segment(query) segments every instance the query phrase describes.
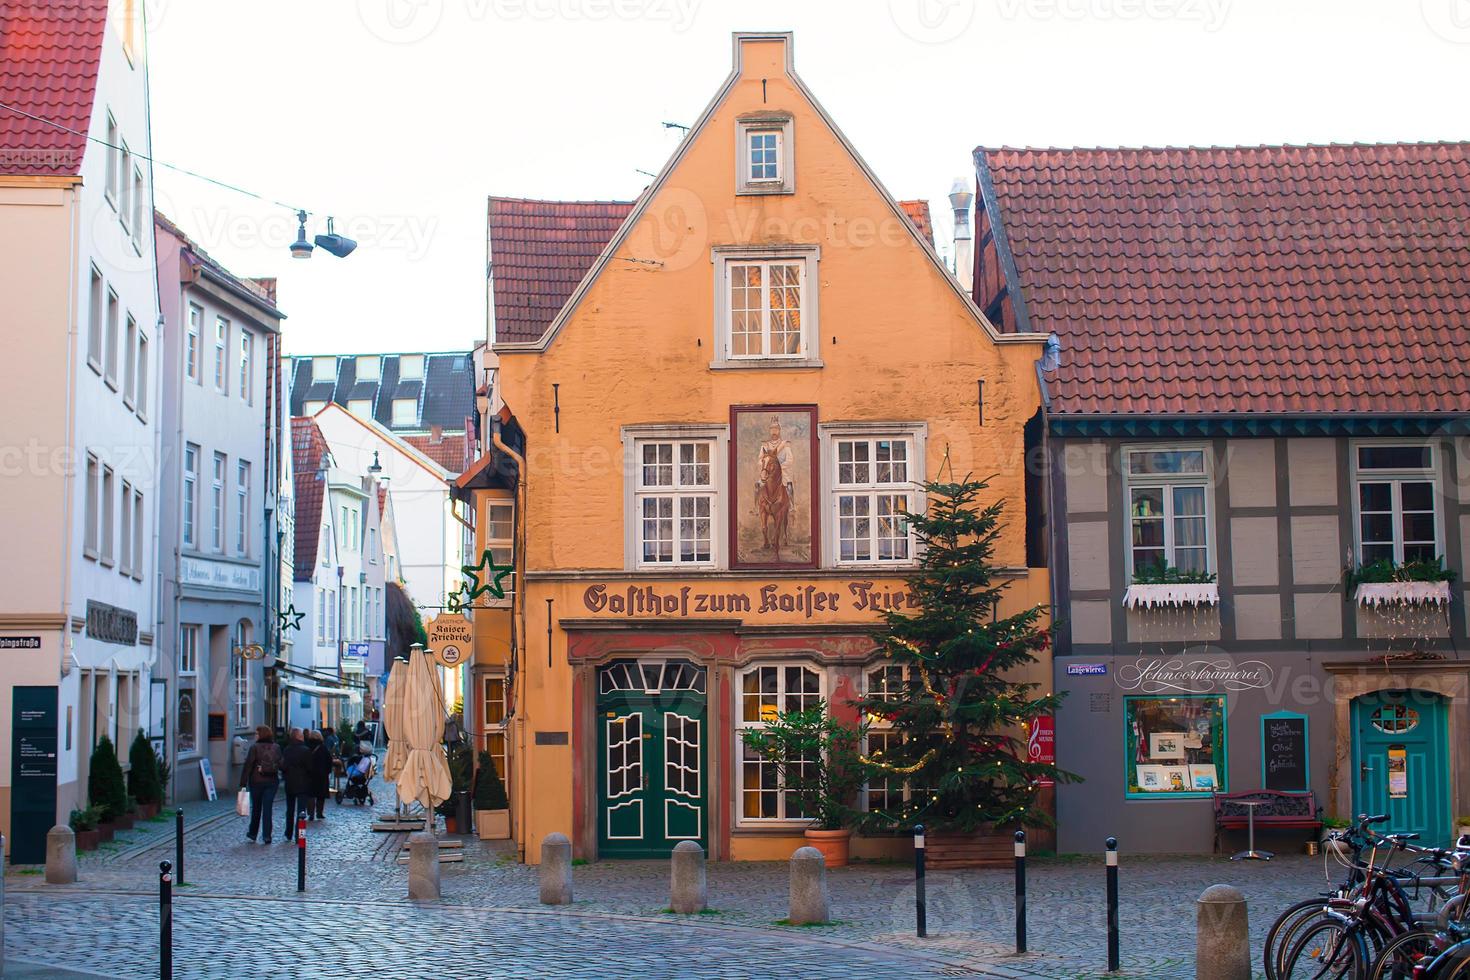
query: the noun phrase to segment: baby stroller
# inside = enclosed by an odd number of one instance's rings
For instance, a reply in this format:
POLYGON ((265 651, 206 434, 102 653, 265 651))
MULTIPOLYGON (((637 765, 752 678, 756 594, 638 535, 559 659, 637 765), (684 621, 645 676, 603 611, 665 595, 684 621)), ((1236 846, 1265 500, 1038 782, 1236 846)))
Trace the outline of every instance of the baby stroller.
POLYGON ((375 773, 376 758, 373 754, 360 752, 352 755, 348 760, 345 767, 347 778, 346 785, 337 796, 337 802, 340 806, 345 800, 350 800, 358 805, 373 805, 375 801, 370 789, 370 780, 375 773))

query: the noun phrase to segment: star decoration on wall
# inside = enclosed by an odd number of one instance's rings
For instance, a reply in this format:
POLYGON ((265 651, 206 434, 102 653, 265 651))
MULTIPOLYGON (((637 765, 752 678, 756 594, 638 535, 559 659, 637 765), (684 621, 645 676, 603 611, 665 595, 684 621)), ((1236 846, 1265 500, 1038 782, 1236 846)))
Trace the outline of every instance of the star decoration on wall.
POLYGON ((293 629, 299 632, 301 628, 301 621, 304 616, 304 612, 298 612, 292 602, 287 609, 278 614, 278 628, 283 635, 288 629, 293 629))
POLYGON ((501 566, 496 563, 490 550, 486 548, 478 565, 463 565, 461 570, 468 580, 463 587, 467 595, 466 604, 470 604, 476 598, 487 593, 498 599, 502 599, 506 596, 501 582, 514 571, 512 565, 501 566), (482 583, 482 573, 486 581, 482 583))
POLYGON ((472 597, 467 583, 462 583, 455 591, 448 594, 445 601, 445 609, 451 613, 458 613, 468 606, 472 605, 472 597))

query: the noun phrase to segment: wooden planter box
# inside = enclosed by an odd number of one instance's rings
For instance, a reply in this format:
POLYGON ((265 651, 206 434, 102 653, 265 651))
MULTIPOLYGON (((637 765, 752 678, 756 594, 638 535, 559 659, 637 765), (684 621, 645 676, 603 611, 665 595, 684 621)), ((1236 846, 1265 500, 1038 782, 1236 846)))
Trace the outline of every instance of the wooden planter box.
POLYGON ((502 840, 510 838, 510 816, 508 808, 503 810, 475 810, 475 820, 478 836, 483 840, 502 840))
POLYGON ((99 831, 95 830, 79 830, 74 832, 76 851, 96 851, 100 843, 100 836, 99 831))
POLYGON ((116 817, 112 823, 115 830, 131 830, 134 825, 135 814, 131 813, 127 813, 116 817))
POLYGON ((108 842, 114 839, 114 827, 113 823, 103 822, 98 824, 96 831, 99 836, 99 842, 108 842))
POLYGON ((144 820, 154 818, 158 813, 161 805, 157 803, 138 803, 137 817, 144 820))
POLYGON ((995 868, 1014 868, 1014 831, 1001 833, 976 833, 968 834, 938 833, 926 834, 926 867, 934 869, 995 868))

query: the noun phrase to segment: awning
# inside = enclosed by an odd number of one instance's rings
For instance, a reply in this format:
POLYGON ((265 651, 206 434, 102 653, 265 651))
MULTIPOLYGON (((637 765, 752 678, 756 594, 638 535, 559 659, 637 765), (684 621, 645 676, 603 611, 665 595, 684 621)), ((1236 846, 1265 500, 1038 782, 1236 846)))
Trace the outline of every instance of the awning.
POLYGON ((284 679, 284 684, 289 690, 324 698, 348 698, 353 704, 361 702, 361 694, 357 691, 334 687, 329 687, 307 683, 288 676, 284 679))

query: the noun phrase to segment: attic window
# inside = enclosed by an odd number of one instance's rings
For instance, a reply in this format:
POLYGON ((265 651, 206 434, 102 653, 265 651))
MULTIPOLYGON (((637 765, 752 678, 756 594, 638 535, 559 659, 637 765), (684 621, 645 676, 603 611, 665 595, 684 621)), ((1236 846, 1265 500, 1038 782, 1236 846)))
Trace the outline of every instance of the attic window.
POLYGON ((322 356, 312 358, 312 382, 327 382, 336 380, 337 360, 335 356, 322 356))
POLYGON ((380 377, 381 358, 376 355, 369 355, 356 357, 356 381, 378 381, 380 377))
POLYGON ((391 424, 398 427, 415 425, 417 421, 417 399, 396 399, 392 400, 391 417, 391 424))
POLYGON ((400 380, 419 380, 423 378, 424 370, 424 354, 406 354, 399 357, 400 374, 400 380))
POLYGON ((737 124, 737 194, 788 194, 794 192, 794 136, 792 119, 776 115, 740 120, 737 124))

